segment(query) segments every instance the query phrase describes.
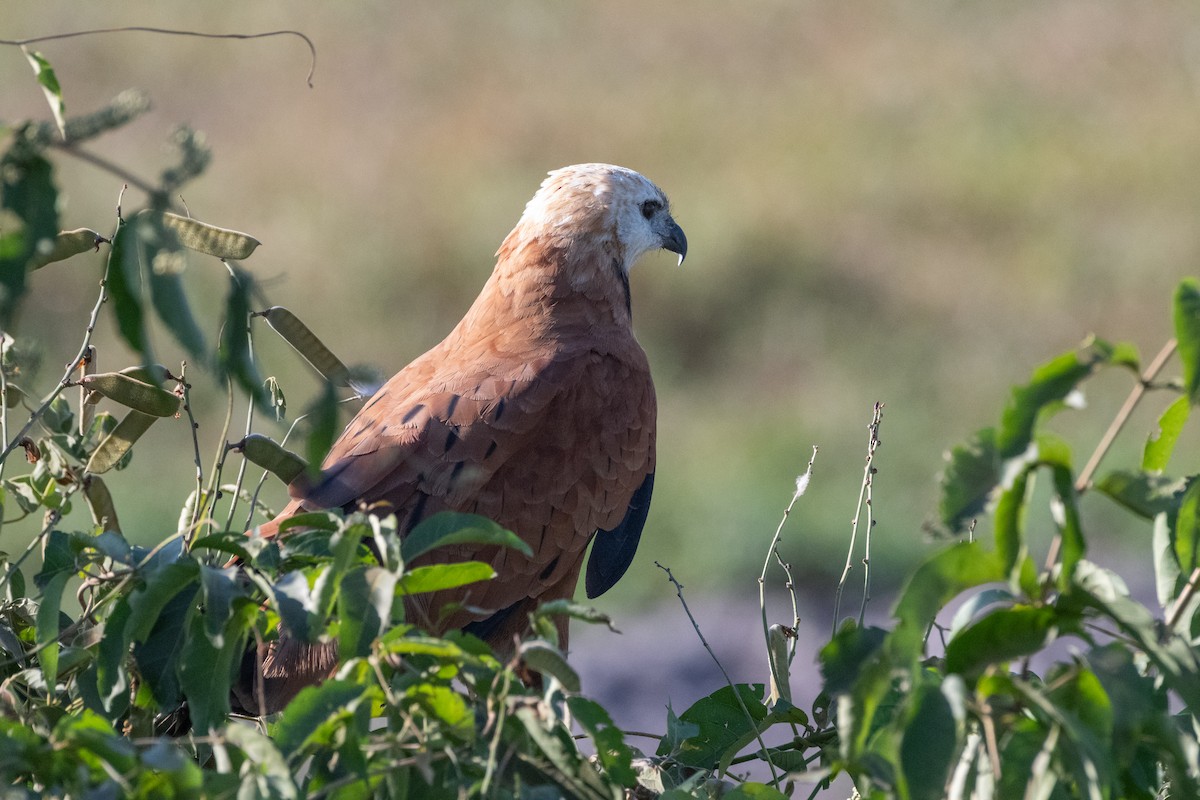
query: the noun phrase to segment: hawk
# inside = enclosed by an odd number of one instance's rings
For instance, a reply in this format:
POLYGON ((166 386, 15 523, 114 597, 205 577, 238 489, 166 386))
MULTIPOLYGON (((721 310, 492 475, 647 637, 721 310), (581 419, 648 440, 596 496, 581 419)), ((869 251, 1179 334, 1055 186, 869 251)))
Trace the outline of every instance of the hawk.
MULTIPOLYGON (((440 548, 422 562, 480 560, 495 567, 495 580, 406 599, 408 617, 437 633, 461 627, 503 652, 511 652, 514 638, 528 630, 528 613, 544 601, 573 597, 588 544, 594 540, 584 583, 589 598, 611 589, 630 565, 648 513, 655 473, 656 400, 647 358, 632 332, 629 270, 645 253, 663 248, 685 258, 688 243, 661 189, 634 170, 606 164, 582 164, 551 171, 499 248, 495 269, 465 316, 443 341, 402 369, 372 396, 334 444, 315 486, 291 486, 292 499, 275 520, 260 527, 261 536, 276 536, 279 521, 308 510, 375 506, 396 514, 402 535, 422 520, 442 510, 481 514, 519 535, 532 549, 532 558, 508 548, 467 545, 440 548), (448 614, 439 613, 448 602, 461 604, 448 614)), ((336 664, 335 647, 301 643, 285 636, 248 655, 234 703, 254 713, 279 710, 303 687, 325 678, 336 664)), ((566 619, 559 621, 560 644, 567 646, 566 619)))

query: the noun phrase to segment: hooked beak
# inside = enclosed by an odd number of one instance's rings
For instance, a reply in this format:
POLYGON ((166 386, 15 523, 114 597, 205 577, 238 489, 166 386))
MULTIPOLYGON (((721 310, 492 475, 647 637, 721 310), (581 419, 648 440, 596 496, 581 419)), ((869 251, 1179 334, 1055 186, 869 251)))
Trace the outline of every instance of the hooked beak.
POLYGON ((686 257, 687 249, 687 238, 680 226, 672 219, 668 219, 668 224, 666 232, 662 235, 662 247, 671 252, 676 253, 679 257, 678 265, 681 265, 686 257))

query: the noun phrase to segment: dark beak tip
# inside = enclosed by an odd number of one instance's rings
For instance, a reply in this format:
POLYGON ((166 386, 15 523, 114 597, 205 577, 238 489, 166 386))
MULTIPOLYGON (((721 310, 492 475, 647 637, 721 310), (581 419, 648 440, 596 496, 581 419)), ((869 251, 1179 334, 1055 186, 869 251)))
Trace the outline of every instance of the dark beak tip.
POLYGON ((687 238, 682 229, 677 223, 673 223, 666 237, 664 237, 663 247, 669 251, 675 253, 679 256, 679 264, 682 264, 686 257, 688 246, 687 238))

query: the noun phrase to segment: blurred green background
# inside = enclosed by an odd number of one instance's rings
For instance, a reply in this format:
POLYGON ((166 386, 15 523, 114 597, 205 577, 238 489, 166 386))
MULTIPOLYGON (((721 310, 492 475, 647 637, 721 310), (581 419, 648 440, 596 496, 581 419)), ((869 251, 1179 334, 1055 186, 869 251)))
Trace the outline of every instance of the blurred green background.
MULTIPOLYGON (((665 189, 690 240, 690 258, 677 270, 669 254, 647 257, 633 275, 635 325, 653 366, 660 397, 658 490, 640 554, 630 574, 602 605, 624 615, 675 598, 653 560, 669 565, 692 594, 752 593, 765 550, 813 444, 821 445, 813 484, 791 518, 783 549, 806 589, 829 598, 842 564, 860 482, 873 401, 886 403, 876 482, 873 570, 881 594, 932 546, 921 527, 934 511, 943 451, 999 416, 1008 386, 1090 333, 1135 341, 1148 359, 1170 334, 1168 306, 1172 286, 1200 262, 1200 6, 1189 2, 808 2, 312 2, 87 4, 45 0, 5 5, 0 36, 16 38, 119 25, 165 26, 210 32, 305 31, 319 48, 314 89, 304 85, 309 56, 299 40, 219 41, 123 33, 38 44, 57 69, 69 112, 89 112, 127 86, 149 91, 156 108, 136 123, 91 145, 96 153, 150 178, 171 161, 165 142, 179 121, 206 132, 215 163, 183 196, 193 216, 258 236, 264 245, 247 263, 273 301, 295 310, 343 358, 391 373, 448 333, 487 278, 493 253, 548 169, 583 161, 610 161, 640 170, 665 189)), ((129 476, 111 481, 127 535, 150 542, 171 531, 193 476, 189 433, 183 421, 157 426, 138 447, 129 476)), ((102 266, 93 256, 36 273, 17 335, 41 350, 38 391, 48 390, 77 346, 102 266)), ((63 226, 111 230, 120 179, 62 156, 63 226)), ((0 48, 0 120, 48 117, 45 102, 19 49, 0 48)), ((1148 559, 1148 542, 1100 497, 1086 497, 1097 560, 1148 559)), ((1062 421, 1082 463, 1129 386, 1115 374, 1094 382, 1091 413, 1062 421)), ((256 334, 266 373, 278 375, 296 412, 318 384, 264 325, 256 334)), ((196 379, 206 469, 220 429, 225 402, 209 376, 196 379)), ((187 280, 215 321, 226 277, 220 263, 194 257, 187 280)), ((103 369, 130 364, 107 319, 98 337, 103 369)), ((1158 407, 1152 401, 1120 446, 1136 453, 1158 407)), ((160 335, 160 361, 180 357, 160 335)), ((8 527, 5 548, 31 532, 8 527)), ((1049 526, 1033 519, 1035 540, 1049 526)))

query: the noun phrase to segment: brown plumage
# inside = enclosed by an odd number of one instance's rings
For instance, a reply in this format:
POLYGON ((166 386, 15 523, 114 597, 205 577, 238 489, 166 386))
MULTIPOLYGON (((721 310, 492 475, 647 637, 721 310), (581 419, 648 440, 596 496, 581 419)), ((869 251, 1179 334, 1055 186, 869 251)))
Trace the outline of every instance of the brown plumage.
MULTIPOLYGON (((628 271, 643 253, 663 247, 684 257, 687 239, 671 217, 665 194, 637 172, 609 165, 585 163, 551 172, 499 249, 495 269, 468 313, 442 342, 401 370, 367 402, 333 447, 324 464, 324 480, 312 489, 292 488, 293 500, 274 521, 261 527, 260 535, 275 536, 280 520, 306 510, 383 504, 397 515, 402 533, 439 510, 481 513, 518 534, 534 551, 530 559, 510 549, 464 546, 439 549, 426 558, 441 561, 482 560, 495 566, 495 580, 409 599, 408 616, 436 632, 465 627, 502 651, 511 651, 513 637, 527 631, 527 614, 542 602, 573 596, 587 544, 596 537, 585 583, 590 598, 610 588, 629 566, 648 510, 655 466, 655 396, 646 356, 632 334, 628 271), (451 600, 486 611, 438 613, 451 600)), ((247 711, 277 711, 302 687, 325 678, 335 663, 333 647, 299 643, 285 637, 249 658, 235 700, 247 711)), ((560 624, 561 645, 568 643, 565 619, 560 624)))

